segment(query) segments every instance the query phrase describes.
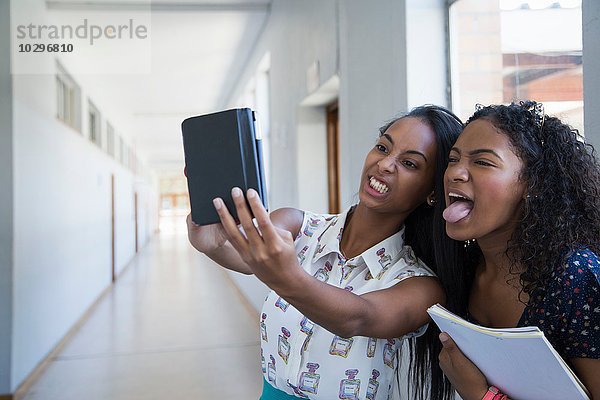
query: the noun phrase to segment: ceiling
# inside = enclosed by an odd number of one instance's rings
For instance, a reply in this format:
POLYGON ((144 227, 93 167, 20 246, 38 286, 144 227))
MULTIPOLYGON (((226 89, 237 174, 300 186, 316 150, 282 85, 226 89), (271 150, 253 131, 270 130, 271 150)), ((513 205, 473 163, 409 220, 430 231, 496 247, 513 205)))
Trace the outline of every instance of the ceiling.
POLYGON ((180 123, 187 117, 223 109, 269 16, 270 0, 159 1, 99 1, 45 1, 49 10, 62 13, 80 13, 101 12, 127 16, 141 13, 150 22, 148 48, 136 50, 114 41, 107 46, 96 46, 89 55, 73 55, 69 65, 76 70, 90 72, 80 76, 81 85, 94 96, 94 101, 104 113, 134 148, 145 165, 161 177, 181 174, 183 166, 183 154, 180 123), (135 61, 139 70, 111 70, 117 58, 121 67, 135 61))

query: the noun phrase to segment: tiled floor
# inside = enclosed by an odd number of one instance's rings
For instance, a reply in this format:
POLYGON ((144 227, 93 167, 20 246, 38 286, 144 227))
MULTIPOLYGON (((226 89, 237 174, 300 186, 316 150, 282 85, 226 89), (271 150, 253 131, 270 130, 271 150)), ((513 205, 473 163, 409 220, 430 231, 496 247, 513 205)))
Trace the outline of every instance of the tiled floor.
POLYGON ((138 255, 107 295, 100 302, 83 325, 57 356, 50 360, 48 367, 24 396, 24 400, 117 400, 214 399, 258 399, 262 382, 257 317, 243 302, 238 292, 222 270, 202 255, 194 251, 188 243, 186 235, 166 232, 154 238, 138 255))

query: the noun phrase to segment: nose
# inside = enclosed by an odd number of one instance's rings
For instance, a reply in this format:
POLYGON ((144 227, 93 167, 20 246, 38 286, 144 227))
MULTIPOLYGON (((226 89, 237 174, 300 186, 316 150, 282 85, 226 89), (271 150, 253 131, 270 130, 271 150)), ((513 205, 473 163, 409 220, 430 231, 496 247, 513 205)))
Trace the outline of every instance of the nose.
POLYGON ((387 156, 379 160, 377 163, 379 170, 382 173, 392 173, 395 169, 396 163, 395 159, 391 156, 387 156))
POLYGON ((469 174, 468 169, 459 162, 453 164, 449 164, 446 170, 445 177, 446 175, 446 181, 451 182, 465 182, 469 180, 469 174))

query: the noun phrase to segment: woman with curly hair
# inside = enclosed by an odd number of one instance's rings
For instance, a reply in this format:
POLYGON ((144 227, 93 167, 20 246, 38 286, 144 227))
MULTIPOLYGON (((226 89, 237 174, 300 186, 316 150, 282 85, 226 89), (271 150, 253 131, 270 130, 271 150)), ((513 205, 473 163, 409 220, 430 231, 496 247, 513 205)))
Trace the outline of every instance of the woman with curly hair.
MULTIPOLYGON (((529 101, 517 104, 480 107, 468 121, 451 152, 445 176, 446 209, 444 215, 448 235, 453 239, 471 242, 466 249, 472 265, 465 265, 470 273, 468 301, 455 311, 462 312, 473 322, 496 328, 538 326, 556 350, 573 369, 595 399, 600 399, 600 200, 600 168, 592 146, 583 142, 577 131, 557 118, 544 115, 542 104, 529 101)), ((460 351, 446 332, 439 335, 444 347, 440 355, 440 366, 464 400, 506 398, 498 388, 490 387, 485 377, 460 351)), ((511 383, 505 382, 503 388, 508 389, 511 383)))

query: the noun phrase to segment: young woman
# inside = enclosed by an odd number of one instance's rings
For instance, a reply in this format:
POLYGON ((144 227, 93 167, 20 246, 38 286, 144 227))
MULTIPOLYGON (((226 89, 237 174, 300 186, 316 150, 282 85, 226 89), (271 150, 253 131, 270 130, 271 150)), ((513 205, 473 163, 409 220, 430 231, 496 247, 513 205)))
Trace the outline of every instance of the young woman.
MULTIPOLYGON (((244 234, 219 198, 213 201, 223 223, 204 227, 193 226, 188 217, 189 237, 193 246, 224 267, 247 274, 253 274, 272 289, 264 304, 260 319, 262 366, 265 381, 261 399, 388 399, 398 368, 397 352, 403 339, 423 335, 429 321, 426 309, 436 302, 444 302, 444 289, 435 277, 434 246, 442 247, 451 240, 444 235, 442 218, 443 178, 447 155, 462 126, 458 118, 445 109, 435 106, 422 106, 383 127, 376 143, 365 159, 360 182, 359 202, 340 215, 315 214, 290 208, 277 209, 268 216, 253 189, 246 194, 251 210, 247 208, 244 193, 234 187, 232 195, 244 234), (441 233, 437 241, 433 240, 433 230, 441 233)), ((422 382, 438 354, 424 343, 418 343, 414 378, 418 388, 427 387, 426 398, 437 399, 448 393, 440 370, 434 368, 432 385, 422 382)))
MULTIPOLYGON (((475 239, 467 248, 473 260, 468 306, 463 312, 474 322, 491 327, 538 326, 561 356, 568 362, 595 399, 600 398, 600 261, 598 257, 600 240, 600 170, 593 148, 583 142, 576 131, 556 118, 544 115, 541 104, 529 101, 517 104, 480 107, 471 118, 451 151, 445 178, 447 234, 453 239, 465 241, 475 239)), ((504 398, 497 388, 489 387, 485 377, 460 351, 448 335, 443 332, 440 336, 444 348, 440 355, 440 365, 464 400, 504 398)), ((510 382, 505 382, 499 390, 510 388, 510 382)))

